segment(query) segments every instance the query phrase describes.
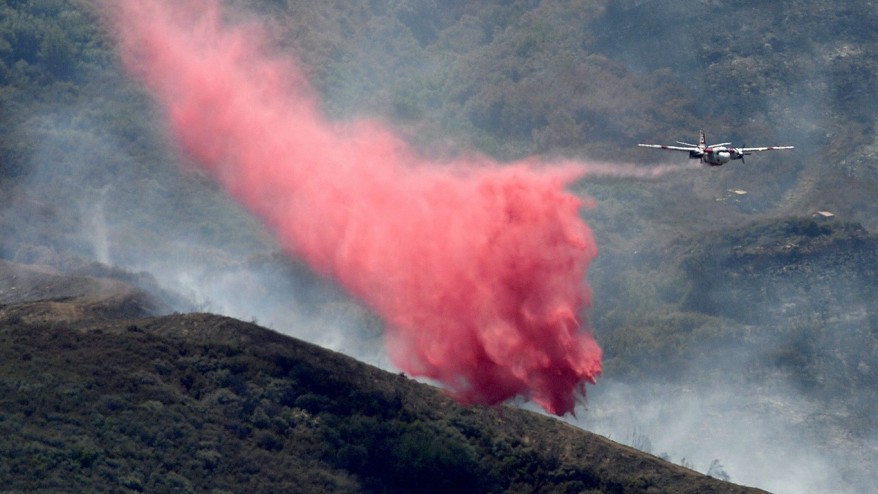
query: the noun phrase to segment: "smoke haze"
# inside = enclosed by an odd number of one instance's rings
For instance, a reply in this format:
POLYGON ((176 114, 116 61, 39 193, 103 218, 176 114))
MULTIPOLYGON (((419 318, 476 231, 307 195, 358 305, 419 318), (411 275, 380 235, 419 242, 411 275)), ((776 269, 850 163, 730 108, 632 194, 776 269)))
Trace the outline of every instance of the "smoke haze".
MULTIPOLYGON (((725 311, 692 325, 680 318, 704 316, 699 312, 678 315, 692 275, 674 275, 688 250, 666 250, 670 237, 701 246, 707 236, 727 237, 729 227, 768 217, 808 215, 822 208, 836 213, 837 222, 857 221, 874 231, 874 126, 868 126, 868 147, 855 141, 858 120, 872 122, 873 88, 851 99, 845 80, 859 84, 857 66, 874 67, 875 50, 861 42, 862 53, 849 52, 843 37, 858 39, 849 28, 814 39, 814 26, 830 26, 805 2, 784 10, 781 24, 774 3, 742 7, 707 2, 612 2, 638 8, 610 10, 592 25, 569 12, 583 5, 542 2, 541 21, 550 9, 569 8, 539 32, 597 33, 599 44, 585 47, 626 65, 609 65, 625 77, 611 78, 594 66, 601 57, 574 56, 569 71, 561 70, 566 45, 546 43, 543 50, 524 56, 509 49, 510 64, 488 64, 504 53, 498 49, 540 27, 486 14, 485 27, 466 15, 457 26, 479 35, 501 35, 472 41, 457 30, 442 35, 461 40, 461 52, 451 57, 435 44, 421 46, 381 5, 349 22, 344 43, 335 39, 337 27, 297 2, 223 2, 265 11, 249 17, 278 17, 282 42, 321 45, 339 56, 319 55, 319 51, 293 51, 298 56, 311 56, 313 78, 331 109, 319 108, 307 82, 287 70, 282 58, 252 57, 259 29, 239 27, 239 59, 255 70, 263 60, 294 79, 251 77, 285 98, 251 107, 270 114, 301 110, 321 121, 328 137, 348 136, 323 164, 353 155, 354 137, 386 135, 389 155, 466 183, 492 167, 488 159, 461 172, 452 162, 425 163, 378 123, 340 124, 318 118, 322 112, 394 114, 394 98, 408 88, 443 84, 441 113, 426 103, 411 106, 423 112, 405 120, 406 141, 442 147, 435 135, 496 153, 484 134, 466 140, 471 114, 483 117, 480 126, 499 125, 485 102, 508 96, 505 119, 516 123, 542 109, 510 96, 517 87, 504 80, 512 63, 530 65, 526 76, 540 77, 518 93, 569 83, 546 92, 547 108, 571 111, 575 145, 533 145, 541 133, 498 134, 504 149, 496 156, 519 156, 529 152, 600 156, 602 159, 638 161, 650 167, 610 163, 560 162, 589 178, 573 186, 599 201, 586 213, 602 253, 587 269, 594 290, 589 316, 604 348, 600 386, 590 389, 589 407, 576 407, 577 424, 706 473, 716 458, 733 481, 779 492, 867 492, 875 484, 875 280, 840 268, 856 263, 861 274, 875 264, 853 261, 814 265, 783 256, 776 279, 789 282, 765 295, 771 286, 762 266, 752 272, 754 284, 741 285, 741 271, 728 268, 709 273, 712 298, 725 311), (652 166, 655 160, 688 161, 678 154, 629 149, 637 142, 691 141, 701 125, 714 138, 749 144, 796 144, 796 152, 774 156, 758 156, 746 163, 665 176, 666 172, 684 169, 687 165, 652 166), (708 15, 747 15, 748 23, 729 26, 705 38, 690 27, 708 15), (448 87, 468 89, 478 95, 462 104, 448 87), (591 180, 592 176, 650 178, 649 182, 591 180), (284 109, 288 90, 302 97, 295 109, 284 109), (778 360, 801 354, 806 361, 779 367, 778 360), (634 88, 625 85, 637 72, 649 76, 634 88), (298 29, 303 25, 328 33, 324 38, 298 29), (588 97, 602 104, 575 112, 588 97), (425 120, 447 123, 422 132, 425 120), (727 319, 748 315, 746 328, 727 319)), ((159 139, 138 134, 145 127, 150 132, 155 117, 136 89, 116 95, 88 89, 76 102, 59 96, 18 133, 35 144, 27 179, 5 198, 4 255, 22 262, 46 263, 46 256, 72 254, 153 275, 161 286, 193 302, 174 310, 203 310, 251 321, 392 370, 382 338, 386 329, 375 313, 349 300, 336 284, 314 275, 292 256, 277 255, 277 242, 262 225, 217 193, 212 177, 202 173, 179 173, 178 158, 159 139), (110 99, 127 102, 112 120, 98 117, 110 99), (117 118, 145 122, 135 132, 115 133, 117 118), (151 147, 144 157, 130 139, 151 147)), ((193 43, 197 32, 209 32, 196 11, 214 3, 174 4, 174 26, 191 20, 189 40, 208 66, 212 44, 193 43)), ((242 182, 224 159, 241 149, 231 139, 216 138, 224 148, 210 174, 242 182)), ((764 244, 758 235, 709 250, 719 264, 735 250, 764 244)), ((264 153, 292 141, 273 129, 254 134, 264 153)), ((351 256, 356 230, 347 230, 347 250, 330 250, 329 271, 339 268, 335 257, 351 256)), ((871 36, 867 5, 856 15, 838 13, 871 36)), ((350 199, 327 179, 307 187, 350 199)), ((519 177, 540 175, 540 164, 518 163, 519 177)), ((437 250, 446 249, 446 235, 426 234, 437 250)), ((218 19, 241 19, 238 10, 208 13, 218 19)), ((320 142, 302 130, 302 147, 320 142)), ((303 220, 343 221, 333 215, 303 220)), ((137 46, 129 56, 148 56, 137 46)))

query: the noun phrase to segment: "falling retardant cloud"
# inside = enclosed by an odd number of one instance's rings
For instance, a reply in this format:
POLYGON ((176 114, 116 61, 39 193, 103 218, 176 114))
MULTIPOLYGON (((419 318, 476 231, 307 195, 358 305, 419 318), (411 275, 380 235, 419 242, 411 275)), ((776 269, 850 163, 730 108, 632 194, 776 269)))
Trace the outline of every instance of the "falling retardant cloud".
POLYGON ((377 121, 330 122, 322 116, 316 95, 293 60, 268 55, 258 26, 228 24, 216 0, 152 1, 122 0, 104 3, 127 70, 144 84, 165 112, 167 127, 183 153, 208 171, 237 200, 259 217, 273 231, 288 254, 307 261, 315 271, 334 280, 382 316, 387 326, 386 343, 392 362, 407 373, 439 380, 461 402, 494 404, 520 395, 559 415, 572 411, 587 382, 594 383, 601 370, 601 351, 581 317, 591 301, 585 271, 598 252, 591 231, 578 215, 583 202, 564 187, 582 176, 588 166, 573 162, 546 164, 528 160, 501 165, 481 156, 440 162, 423 158, 377 121))

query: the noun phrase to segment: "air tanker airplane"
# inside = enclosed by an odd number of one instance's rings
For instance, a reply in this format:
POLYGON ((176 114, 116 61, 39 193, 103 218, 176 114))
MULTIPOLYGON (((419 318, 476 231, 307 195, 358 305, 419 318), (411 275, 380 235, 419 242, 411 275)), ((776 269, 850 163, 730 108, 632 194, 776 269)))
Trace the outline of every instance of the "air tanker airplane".
POLYGON ((722 166, 730 161, 740 159, 744 164, 744 156, 757 152, 775 150, 793 149, 795 146, 749 147, 742 147, 738 148, 732 147, 730 142, 708 145, 706 143, 705 135, 703 130, 701 130, 698 144, 697 145, 676 141, 679 146, 651 144, 638 144, 638 146, 643 147, 679 151, 688 151, 690 159, 700 159, 701 164, 712 166, 722 166))

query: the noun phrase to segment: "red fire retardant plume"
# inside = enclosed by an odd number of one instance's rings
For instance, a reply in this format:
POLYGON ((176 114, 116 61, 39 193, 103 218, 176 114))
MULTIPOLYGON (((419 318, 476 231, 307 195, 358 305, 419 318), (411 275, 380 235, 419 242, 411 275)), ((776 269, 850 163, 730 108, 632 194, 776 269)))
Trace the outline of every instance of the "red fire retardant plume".
POLYGON ((582 202, 563 188, 581 174, 573 163, 555 167, 520 161, 500 166, 484 157, 439 163, 422 158, 382 125, 365 121, 342 124, 329 122, 321 115, 312 90, 293 63, 266 55, 257 28, 227 26, 215 0, 120 0, 106 3, 125 65, 147 87, 165 111, 168 127, 183 151, 207 170, 235 197, 265 222, 290 254, 304 259, 318 272, 334 279, 380 314, 387 321, 387 346, 395 364, 405 372, 440 380, 454 397, 468 403, 497 403, 519 395, 532 399, 553 414, 572 412, 577 398, 600 372, 601 350, 578 316, 591 300, 584 274, 597 251, 591 232, 578 213, 582 202))

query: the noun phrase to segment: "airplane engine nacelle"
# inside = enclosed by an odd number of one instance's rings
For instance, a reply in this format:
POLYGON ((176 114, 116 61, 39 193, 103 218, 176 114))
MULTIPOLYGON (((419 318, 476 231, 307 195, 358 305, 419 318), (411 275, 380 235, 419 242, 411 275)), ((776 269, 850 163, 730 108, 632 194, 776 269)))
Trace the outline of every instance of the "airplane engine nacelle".
POLYGON ((699 151, 690 151, 689 154, 689 158, 692 159, 700 159, 703 155, 703 153, 699 151))

